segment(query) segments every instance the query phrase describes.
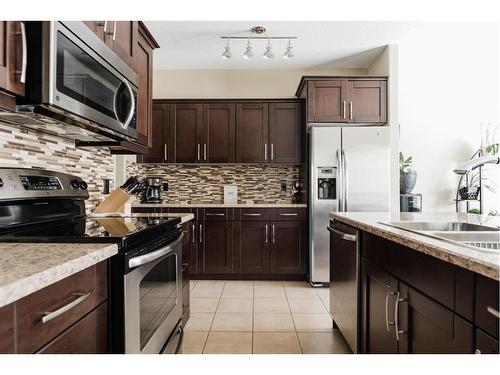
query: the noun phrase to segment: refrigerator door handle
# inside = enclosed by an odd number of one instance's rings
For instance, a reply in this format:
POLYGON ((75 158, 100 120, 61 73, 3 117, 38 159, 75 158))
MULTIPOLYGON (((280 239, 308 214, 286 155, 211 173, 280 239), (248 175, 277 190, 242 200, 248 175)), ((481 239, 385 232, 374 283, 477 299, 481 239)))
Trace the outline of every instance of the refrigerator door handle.
POLYGON ((343 173, 342 171, 343 189, 343 211, 346 212, 348 211, 348 176, 347 161, 346 154, 345 150, 342 150, 342 161, 343 167, 342 165, 343 173))
POLYGON ((342 160, 342 155, 341 151, 337 150, 336 152, 337 162, 338 167, 337 170, 338 171, 337 182, 341 182, 337 184, 337 192, 338 206, 338 210, 339 212, 343 212, 343 200, 342 196, 343 192, 342 184, 343 180, 343 176, 342 167, 343 169, 342 160))

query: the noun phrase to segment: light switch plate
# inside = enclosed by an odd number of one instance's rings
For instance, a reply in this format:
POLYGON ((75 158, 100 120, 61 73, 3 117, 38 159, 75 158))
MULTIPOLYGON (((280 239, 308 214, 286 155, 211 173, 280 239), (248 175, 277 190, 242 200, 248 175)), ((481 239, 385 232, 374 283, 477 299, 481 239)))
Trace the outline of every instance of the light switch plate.
POLYGON ((238 199, 237 194, 238 196, 238 189, 236 185, 224 185, 223 189, 224 193, 224 204, 237 204, 238 199))

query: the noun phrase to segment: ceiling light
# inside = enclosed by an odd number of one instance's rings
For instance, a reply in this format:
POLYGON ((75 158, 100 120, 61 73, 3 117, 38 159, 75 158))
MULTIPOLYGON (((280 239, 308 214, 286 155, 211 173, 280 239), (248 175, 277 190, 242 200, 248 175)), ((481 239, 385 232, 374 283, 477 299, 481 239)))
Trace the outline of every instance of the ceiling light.
POLYGON ((227 60, 231 58, 232 56, 232 55, 229 44, 229 38, 227 38, 226 47, 225 45, 224 50, 221 56, 223 59, 227 60))
POLYGON ((265 51, 263 55, 263 58, 267 59, 271 59, 275 56, 274 55, 271 48, 270 41, 268 38, 268 44, 265 51))
POLYGON ((283 58, 287 59, 291 59, 291 58, 295 57, 295 55, 293 51, 293 48, 291 44, 291 42, 289 39, 287 48, 283 56, 283 58))
POLYGON ((250 39, 248 39, 247 46, 244 54, 243 55, 244 58, 246 59, 250 59, 254 57, 255 56, 255 52, 254 54, 253 49, 250 44, 250 39))

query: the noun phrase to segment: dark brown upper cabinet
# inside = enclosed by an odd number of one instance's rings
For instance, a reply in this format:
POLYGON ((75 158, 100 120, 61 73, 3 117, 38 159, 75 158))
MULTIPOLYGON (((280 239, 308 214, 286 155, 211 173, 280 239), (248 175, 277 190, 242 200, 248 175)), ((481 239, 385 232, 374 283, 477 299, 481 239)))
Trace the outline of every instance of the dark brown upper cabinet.
POLYGON ((302 119, 301 103, 269 103, 269 128, 270 162, 302 162, 302 134, 304 130, 302 119))
MULTIPOLYGON (((0 21, 0 95, 3 91, 8 95, 25 96, 25 87, 24 76, 26 67, 27 51, 27 47, 25 43, 25 37, 23 37, 23 22, 11 21, 0 21)), ((0 97, 0 107, 7 100, 0 97)), ((15 105, 13 97, 11 103, 15 105)))
POLYGON ((201 162, 203 157, 202 142, 202 103, 176 103, 170 104, 169 135, 169 147, 173 149, 175 162, 182 163, 188 163, 201 162))
POLYGON ((296 95, 307 100, 307 123, 320 122, 366 124, 383 124, 387 122, 387 77, 324 77, 304 76, 300 83, 296 95))
POLYGON ((202 150, 202 161, 214 163, 230 163, 235 161, 235 103, 208 103, 203 105, 202 150))
POLYGON ((140 157, 140 162, 155 163, 169 162, 169 157, 168 153, 169 149, 169 129, 170 125, 169 120, 170 113, 168 104, 158 104, 154 103, 152 110, 152 126, 151 133, 152 143, 147 154, 140 157))
POLYGON ((267 162, 269 158, 268 141, 268 103, 240 103, 236 105, 236 162, 257 162, 255 163, 267 162))

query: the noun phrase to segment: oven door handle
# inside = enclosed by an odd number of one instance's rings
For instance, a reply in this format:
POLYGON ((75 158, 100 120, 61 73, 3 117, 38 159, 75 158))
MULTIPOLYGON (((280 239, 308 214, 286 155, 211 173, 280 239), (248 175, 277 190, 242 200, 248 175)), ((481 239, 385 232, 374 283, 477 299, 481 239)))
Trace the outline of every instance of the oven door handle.
POLYGON ((167 254, 173 250, 176 246, 180 244, 184 235, 182 233, 176 240, 168 245, 150 253, 131 258, 129 260, 128 264, 130 268, 134 268, 145 264, 153 261, 167 254))

